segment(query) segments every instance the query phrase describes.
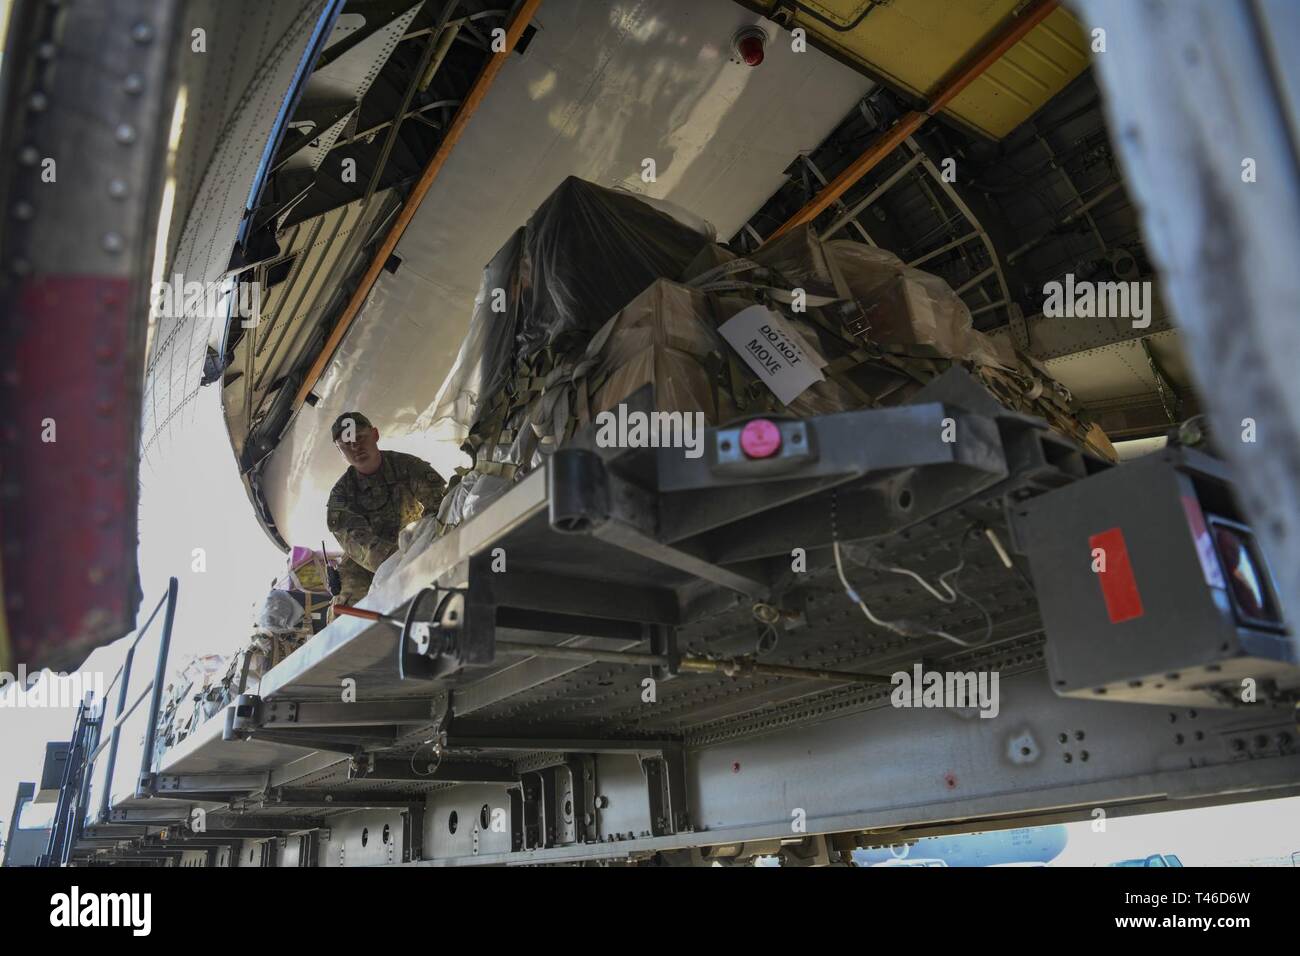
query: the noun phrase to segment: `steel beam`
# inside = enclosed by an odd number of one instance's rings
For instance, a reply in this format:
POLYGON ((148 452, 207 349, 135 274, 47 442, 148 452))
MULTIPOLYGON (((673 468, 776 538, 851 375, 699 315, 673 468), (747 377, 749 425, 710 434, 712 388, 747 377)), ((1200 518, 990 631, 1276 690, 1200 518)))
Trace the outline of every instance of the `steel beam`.
MULTIPOLYGON (((610 488, 608 519, 592 528, 591 534, 600 540, 651 560, 679 570, 701 579, 760 600, 768 597, 769 589, 766 583, 732 569, 718 565, 681 547, 671 545, 660 539, 658 532, 658 500, 656 495, 611 474, 607 478, 610 488)), ((553 464, 558 455, 548 460, 548 465, 553 464)))
MULTIPOLYGON (((325 825, 325 820, 316 817, 276 816, 261 817, 240 815, 230 816, 220 816, 210 813, 205 822, 205 831, 195 835, 200 837, 209 833, 219 833, 224 839, 236 834, 253 838, 264 836, 268 833, 283 833, 316 829, 325 825)), ((188 839, 188 835, 181 838, 188 839)))
POLYGON ((768 238, 770 242, 796 227, 814 219, 925 123, 942 109, 1057 8, 1057 0, 1039 0, 1032 8, 1019 14, 997 33, 972 62, 964 66, 950 79, 944 82, 925 110, 909 112, 873 141, 864 152, 811 200, 792 216, 768 238))
MULTIPOLYGON (((469 783, 516 783, 519 777, 508 764, 482 763, 459 759, 439 758, 436 754, 416 758, 413 754, 411 758, 401 757, 372 758, 370 762, 350 772, 349 779, 385 781, 415 781, 469 783)), ((472 746, 457 742, 456 747, 472 746)))
POLYGON ((287 833, 294 829, 302 829, 295 827, 282 830, 275 828, 244 828, 233 826, 226 827, 209 827, 214 836, 210 837, 205 834, 188 837, 168 837, 168 844, 181 849, 192 846, 201 846, 222 845, 233 840, 265 840, 273 838, 281 832, 287 833))
MULTIPOLYGON (((833 204, 834 208, 842 214, 847 214, 843 217, 846 224, 851 224, 865 243, 874 247, 878 246, 857 218, 858 211, 847 213, 848 208, 842 199, 836 199, 833 204)), ((823 188, 829 182, 807 153, 801 153, 799 158, 818 181, 823 188)))
POLYGON ((866 196, 857 202, 821 232, 820 238, 828 241, 835 233, 851 222, 856 222, 856 217, 868 208, 896 184, 924 159, 923 154, 917 154, 907 160, 896 170, 866 196))
MULTIPOLYGON (((1026 347, 1014 339, 1016 345, 1040 361, 1047 361, 1125 342, 1144 339, 1174 329, 1161 297, 1153 295, 1149 325, 1139 327, 1128 321, 1071 317, 1047 317, 1040 314, 1028 316, 1023 319, 1028 343, 1026 347)), ((1012 326, 1008 324, 989 331, 992 336, 1013 336, 1012 326)))
POLYGON ((918 267, 941 254, 964 244, 975 238, 981 238, 983 234, 979 231, 975 230, 949 242, 907 263, 909 267, 918 267))
POLYGON ((378 701, 328 702, 262 701, 258 710, 257 729, 386 727, 405 724, 428 724, 437 718, 435 711, 439 698, 378 701))
MULTIPOLYGON (((586 663, 579 661, 561 661, 557 659, 533 656, 455 690, 455 713, 462 717, 582 668, 586 663)), ((582 647, 598 641, 602 647, 619 650, 635 648, 641 641, 641 635, 630 636, 626 639, 615 639, 582 636, 569 638, 561 642, 559 646, 582 647)), ((502 616, 505 609, 498 609, 498 634, 504 627, 502 616)))
POLYGON ((107 822, 111 824, 126 823, 164 824, 184 822, 188 820, 192 811, 190 807, 162 807, 134 806, 111 810, 107 822))
POLYGON ((499 726, 477 722, 459 721, 447 731, 446 744, 447 748, 478 750, 492 752, 527 752, 550 751, 562 753, 652 754, 681 746, 680 741, 665 739, 613 739, 560 735, 532 736, 499 734, 499 726))
POLYGON ((393 745, 399 736, 394 732, 380 734, 376 732, 351 734, 338 731, 326 734, 307 728, 302 730, 259 730, 248 732, 249 739, 298 747, 305 749, 350 755, 360 750, 385 748, 393 745))
POLYGON ((663 669, 675 666, 681 673, 772 676, 803 680, 828 681, 834 683, 890 683, 890 677, 883 675, 863 674, 822 669, 764 664, 745 659, 720 659, 689 657, 678 657, 662 654, 628 651, 616 651, 537 644, 526 642, 497 640, 495 645, 498 653, 515 654, 663 669))
POLYGON ((412 806, 424 806, 423 797, 395 792, 374 791, 358 794, 347 791, 332 791, 328 789, 280 788, 269 793, 264 803, 264 807, 282 809, 400 809, 412 806))
POLYGON ((248 792, 254 792, 265 789, 269 776, 265 773, 210 773, 208 774, 155 774, 150 788, 158 795, 248 792))

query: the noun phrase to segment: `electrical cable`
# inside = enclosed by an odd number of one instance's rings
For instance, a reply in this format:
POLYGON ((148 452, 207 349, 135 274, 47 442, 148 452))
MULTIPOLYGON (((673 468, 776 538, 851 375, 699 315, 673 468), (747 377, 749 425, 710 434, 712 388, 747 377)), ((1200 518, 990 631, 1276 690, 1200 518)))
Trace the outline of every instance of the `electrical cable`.
POLYGON ((413 774, 423 777, 430 777, 436 774, 440 766, 442 758, 442 749, 440 743, 442 718, 433 726, 433 735, 416 746, 410 758, 410 768, 413 774), (426 773, 421 773, 416 767, 416 759, 421 749, 428 744, 434 744, 431 756, 438 759, 426 773))
POLYGON ((844 573, 838 541, 833 541, 833 552, 839 577, 848 597, 858 606, 872 623, 905 637, 919 637, 935 635, 965 648, 975 647, 977 643, 965 641, 941 630, 928 628, 922 631, 917 631, 905 626, 906 622, 887 622, 876 617, 865 602, 849 583, 844 573))
POLYGON ((893 573, 909 576, 920 584, 925 590, 942 603, 950 604, 956 601, 957 596, 953 588, 946 583, 945 578, 949 575, 959 571, 964 565, 964 559, 955 568, 940 575, 937 580, 947 593, 946 596, 938 591, 916 572, 899 566, 880 565, 881 569, 893 573))
POLYGON ((837 497, 834 489, 831 495, 832 550, 839 579, 849 599, 860 608, 870 622, 905 637, 936 636, 965 648, 976 647, 988 641, 993 631, 993 619, 984 606, 960 589, 956 577, 966 565, 965 551, 971 539, 981 531, 980 525, 972 525, 963 536, 956 566, 938 576, 938 581, 951 597, 945 597, 919 575, 905 568, 881 565, 881 569, 903 574, 913 578, 941 603, 952 604, 960 597, 980 611, 986 623, 985 635, 977 641, 966 641, 940 629, 928 628, 919 631, 903 621, 892 622, 879 619, 849 582, 844 570, 837 530, 837 497), (951 577, 955 580, 950 584, 947 579, 951 577))
POLYGON ((776 648, 779 642, 779 633, 773 625, 760 625, 760 632, 754 648, 754 657, 758 658, 770 653, 776 648))

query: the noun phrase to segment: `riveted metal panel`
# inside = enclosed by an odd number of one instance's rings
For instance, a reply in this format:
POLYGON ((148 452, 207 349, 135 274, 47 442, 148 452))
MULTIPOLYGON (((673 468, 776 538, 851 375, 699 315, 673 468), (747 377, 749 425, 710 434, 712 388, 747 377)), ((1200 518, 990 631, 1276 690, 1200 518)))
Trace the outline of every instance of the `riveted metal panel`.
MULTIPOLYGON (((885 697, 874 707, 844 716, 776 728, 767 733, 692 748, 686 760, 694 831, 673 836, 629 839, 488 856, 433 854, 427 865, 526 864, 646 858, 662 850, 747 841, 799 838, 809 834, 879 830, 887 841, 934 832, 956 832, 1044 822, 1094 819, 1097 807, 1112 815, 1290 795, 1300 791, 1300 757, 1289 715, 1262 707, 1231 712, 1060 699, 1051 692, 1044 669, 1036 667, 1000 680, 998 715, 987 719, 950 710, 894 708, 885 697)), ((987 654, 984 666, 1001 667, 996 654, 987 654)), ((596 774, 603 779, 606 757, 600 756, 596 774)))
MULTIPOLYGON (((809 41, 902 91, 922 99, 985 43, 1025 5, 1018 0, 982 0, 978 2, 953 2, 949 0, 897 0, 874 4, 869 0, 813 0, 802 5, 821 14, 821 18, 802 11, 795 12, 790 25, 806 29, 809 41)), ((944 112, 985 135, 1000 140, 1041 107, 1089 65, 1089 49, 1082 25, 1070 11, 1059 7, 948 105, 944 112)), ((748 4, 769 13, 782 6, 775 0, 748 4)), ((790 43, 788 35, 783 34, 778 42, 790 43)))
MULTIPOLYGON (((205 25, 211 55, 186 57, 181 83, 188 91, 179 111, 179 143, 169 176, 174 178, 174 193, 166 226, 165 267, 159 281, 180 274, 185 282, 216 282, 227 270, 245 205, 276 117, 327 0, 296 0, 274 4, 251 0, 208 0, 192 4, 191 17, 205 25)), ((185 409, 197 398, 214 316, 189 314, 157 317, 150 330, 140 454, 162 453, 171 430, 185 423, 185 409)))
POLYGON ((395 810, 381 811, 361 811, 339 815, 330 819, 328 832, 320 830, 318 848, 318 865, 323 867, 388 865, 402 862, 403 822, 402 814, 395 810))
POLYGON ((470 785, 451 788, 428 796, 424 818, 424 846, 426 856, 438 857, 492 854, 510 851, 512 834, 508 788, 501 786, 470 785))

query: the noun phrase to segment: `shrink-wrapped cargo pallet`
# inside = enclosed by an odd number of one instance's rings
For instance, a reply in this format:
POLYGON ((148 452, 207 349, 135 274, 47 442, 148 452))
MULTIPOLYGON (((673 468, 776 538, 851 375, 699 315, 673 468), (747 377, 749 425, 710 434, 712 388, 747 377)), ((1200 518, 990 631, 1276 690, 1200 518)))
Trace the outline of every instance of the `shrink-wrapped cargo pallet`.
POLYGON ((1027 355, 974 329, 968 309, 942 278, 906 266, 889 252, 847 241, 821 242, 809 226, 798 228, 746 258, 737 258, 701 230, 625 192, 601 188, 572 178, 563 183, 487 268, 464 347, 435 404, 433 419, 463 438, 474 467, 453 479, 438 518, 452 527, 482 508, 586 425, 649 383, 659 411, 701 412, 711 425, 760 412, 805 416, 902 403, 955 363, 964 366, 1011 409, 1045 418, 1053 428, 1102 455, 1114 457, 1104 433, 1087 421, 1070 395, 1027 355), (736 338, 739 327, 762 330, 812 373, 797 393, 778 397, 764 371, 783 361, 749 332, 736 338))
POLYGON ((437 435, 465 441, 476 422, 502 408, 521 385, 520 377, 549 367, 548 358, 583 351, 592 333, 657 278, 677 278, 713 239, 711 232, 701 231, 702 224, 688 225, 631 193, 599 187, 572 176, 561 183, 521 229, 516 231, 486 267, 466 336, 456 361, 421 423, 437 435))
POLYGON ((328 589, 332 570, 336 572, 339 555, 296 545, 290 553, 286 570, 254 611, 251 637, 241 649, 227 660, 216 654, 192 659, 167 687, 160 713, 156 737, 158 754, 184 740, 195 729, 243 693, 256 693, 263 675, 303 645, 327 625, 332 596, 328 589))

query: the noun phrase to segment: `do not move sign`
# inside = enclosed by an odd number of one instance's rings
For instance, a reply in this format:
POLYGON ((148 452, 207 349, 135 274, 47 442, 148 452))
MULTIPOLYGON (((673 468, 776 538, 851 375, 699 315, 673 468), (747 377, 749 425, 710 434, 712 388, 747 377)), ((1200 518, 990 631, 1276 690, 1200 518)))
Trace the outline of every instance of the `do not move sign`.
POLYGON ((826 362, 785 320, 782 315, 762 305, 755 305, 742 310, 719 327, 719 332, 783 404, 788 404, 815 382, 824 380, 822 370, 826 362))

